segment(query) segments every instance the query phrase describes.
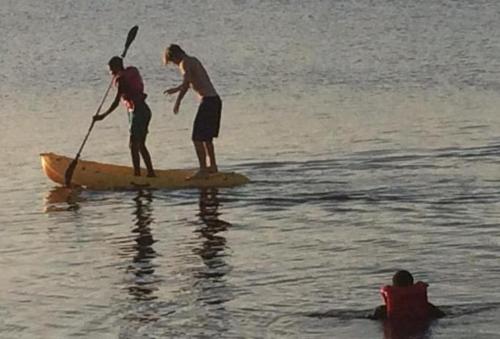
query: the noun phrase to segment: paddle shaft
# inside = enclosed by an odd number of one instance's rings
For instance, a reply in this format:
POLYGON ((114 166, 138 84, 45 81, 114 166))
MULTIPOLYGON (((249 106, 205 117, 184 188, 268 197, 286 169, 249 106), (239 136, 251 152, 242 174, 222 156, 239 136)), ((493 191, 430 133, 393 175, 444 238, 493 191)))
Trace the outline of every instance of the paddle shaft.
MULTIPOLYGON (((91 124, 83 141, 80 147, 76 156, 70 164, 67 169, 65 173, 65 186, 69 187, 71 183, 71 179, 73 175, 78 160, 80 156, 84 146, 92 130, 96 120, 93 119, 91 124)), ((122 53, 121 58, 125 57, 129 47, 135 38, 138 30, 138 26, 133 26, 128 33, 126 42, 122 53)), ((94 116, 99 114, 113 84, 113 78, 109 84, 102 100, 94 116)))
MULTIPOLYGON (((85 144, 95 123, 95 120, 92 120, 91 124, 85 137, 82 143, 74 160, 74 162, 78 160, 85 144)), ((95 114, 95 116, 99 114, 112 86, 113 82, 113 78, 108 86, 104 96, 95 114)))

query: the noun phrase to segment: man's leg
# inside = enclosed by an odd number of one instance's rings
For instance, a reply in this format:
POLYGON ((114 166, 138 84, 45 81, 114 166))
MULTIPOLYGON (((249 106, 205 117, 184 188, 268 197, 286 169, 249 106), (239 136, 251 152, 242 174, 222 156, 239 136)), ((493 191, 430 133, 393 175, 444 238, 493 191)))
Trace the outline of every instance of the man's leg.
POLYGON ((206 177, 208 173, 206 163, 206 152, 204 144, 204 142, 200 141, 193 141, 193 142, 198 159, 199 163, 199 170, 193 175, 187 178, 188 180, 198 178, 204 178, 206 177))
POLYGON ((147 169, 147 176, 150 177, 154 177, 156 176, 154 171, 150 154, 145 144, 145 142, 142 142, 139 147, 139 151, 143 159, 147 169))
POLYGON ((145 145, 148 131, 148 127, 151 117, 151 113, 149 108, 145 103, 137 107, 133 114, 131 130, 131 145, 132 157, 134 164, 134 171, 135 175, 140 175, 140 156, 142 156, 147 169, 147 177, 155 177, 155 175, 150 154, 145 145), (138 160, 134 160, 136 156, 138 160))
POLYGON ((134 169, 134 175, 136 176, 140 176, 140 162, 139 147, 136 141, 131 136, 130 139, 129 147, 130 147, 132 161, 134 169))
POLYGON ((196 153, 198 158, 199 164, 200 172, 206 172, 207 168, 206 163, 206 155, 207 157, 206 151, 204 146, 204 142, 200 141, 193 141, 196 153))
POLYGON ((210 173, 217 173, 218 171, 218 167, 217 167, 215 154, 213 142, 212 141, 208 141, 206 142, 205 143, 206 149, 210 164, 210 168, 209 166, 208 171, 210 173))

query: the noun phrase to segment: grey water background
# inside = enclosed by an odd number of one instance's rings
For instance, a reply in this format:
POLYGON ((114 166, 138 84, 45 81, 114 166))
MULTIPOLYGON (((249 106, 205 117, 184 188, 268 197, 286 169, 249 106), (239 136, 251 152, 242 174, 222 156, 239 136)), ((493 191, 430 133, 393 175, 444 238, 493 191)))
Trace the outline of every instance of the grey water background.
MULTIPOLYGON (((499 338, 500 329, 500 253, 500 125, 498 93, 500 89, 500 4, 495 1, 256 1, 120 1, 0 0, 1 171, 0 184, 0 338, 499 338), (188 93, 177 117, 172 114, 173 101, 161 95, 164 89, 180 82, 178 71, 161 66, 161 54, 168 43, 176 42, 203 61, 224 101, 221 135, 215 143, 221 170, 245 173, 253 181, 245 186, 215 191, 179 190, 100 192, 65 192, 42 174, 38 154, 47 151, 74 157, 109 82, 106 64, 110 56, 121 53, 126 34, 133 25, 141 27, 124 63, 136 65, 143 74, 153 116, 148 142, 156 168, 184 168, 197 166, 189 132, 198 101, 188 93), (400 267, 412 271, 416 279, 428 282, 431 301, 451 315, 414 334, 400 334, 364 317, 381 302, 378 291, 400 267)), ((81 156, 85 159, 129 165, 126 115, 122 107, 94 128, 81 156)))

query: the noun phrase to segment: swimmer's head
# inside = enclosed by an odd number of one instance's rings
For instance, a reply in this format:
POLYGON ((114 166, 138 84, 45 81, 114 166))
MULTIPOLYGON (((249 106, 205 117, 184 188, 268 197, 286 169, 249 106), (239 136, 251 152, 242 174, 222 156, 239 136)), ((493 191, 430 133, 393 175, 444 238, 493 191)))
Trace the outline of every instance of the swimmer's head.
POLYGON ((401 287, 405 287, 413 285, 414 281, 413 276, 408 271, 404 270, 398 270, 394 275, 392 279, 393 285, 396 286, 401 287))

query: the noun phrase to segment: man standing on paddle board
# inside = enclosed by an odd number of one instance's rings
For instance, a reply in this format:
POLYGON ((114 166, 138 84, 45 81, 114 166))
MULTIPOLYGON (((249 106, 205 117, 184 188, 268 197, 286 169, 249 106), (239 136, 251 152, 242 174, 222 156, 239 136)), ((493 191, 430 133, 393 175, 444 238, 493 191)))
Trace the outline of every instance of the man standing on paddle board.
POLYGON ((129 115, 130 131, 130 141, 129 143, 134 171, 134 176, 140 176, 140 157, 141 155, 147 168, 147 177, 155 177, 150 154, 145 144, 148 131, 148 127, 151 117, 151 111, 145 101, 147 96, 144 92, 144 87, 142 78, 137 68, 131 66, 124 68, 122 58, 116 56, 111 58, 108 64, 111 73, 114 79, 114 83, 117 88, 116 96, 113 102, 106 112, 94 116, 94 121, 99 121, 103 119, 117 108, 121 98, 124 103, 129 115))
POLYGON ((165 66, 171 61, 178 66, 183 76, 183 82, 178 86, 173 88, 167 89, 164 93, 169 95, 178 93, 176 101, 173 110, 174 114, 178 114, 181 102, 190 86, 197 93, 201 101, 194 122, 192 135, 192 139, 199 162, 199 171, 190 178, 206 178, 209 174, 218 172, 218 168, 216 162, 213 138, 218 137, 221 116, 222 102, 213 85, 205 69, 199 60, 192 56, 187 55, 178 45, 173 44, 166 48, 163 58, 165 66))

